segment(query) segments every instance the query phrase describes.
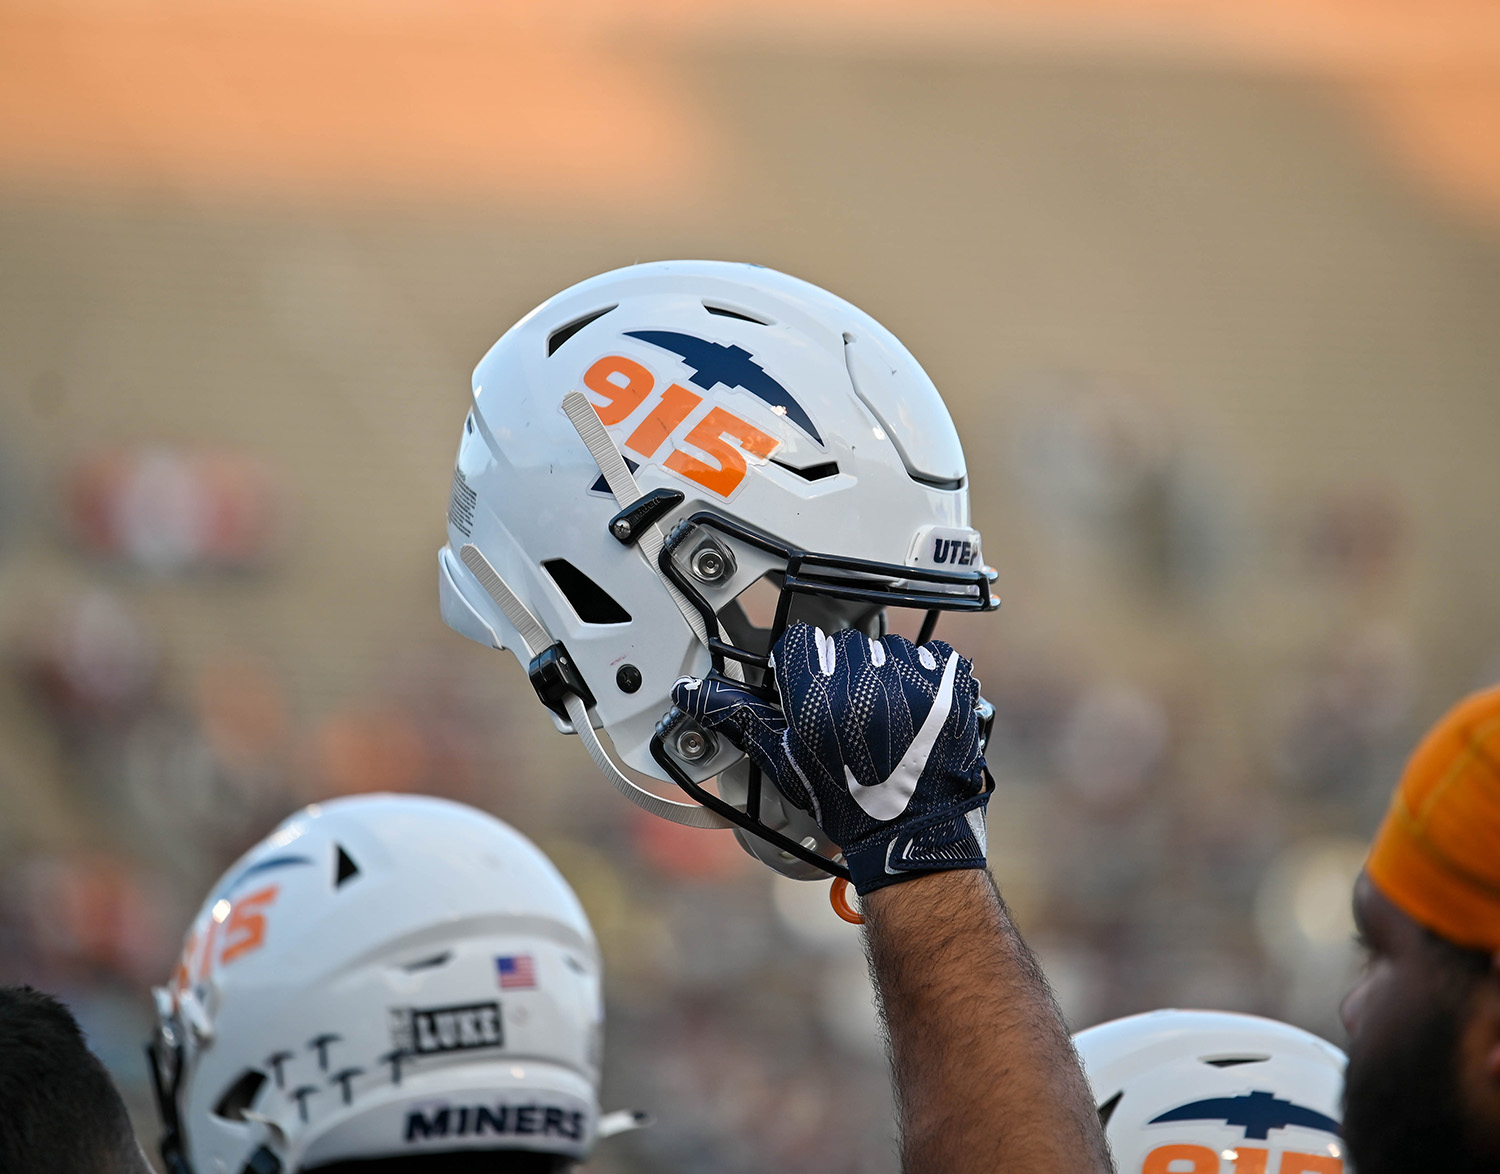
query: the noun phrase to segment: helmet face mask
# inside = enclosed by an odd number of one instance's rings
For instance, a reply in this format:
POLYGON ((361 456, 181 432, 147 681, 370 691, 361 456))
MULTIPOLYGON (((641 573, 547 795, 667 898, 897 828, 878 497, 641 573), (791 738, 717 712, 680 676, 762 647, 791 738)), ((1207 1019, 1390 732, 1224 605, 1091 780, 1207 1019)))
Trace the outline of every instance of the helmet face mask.
POLYGON ((941 611, 982 611, 991 609, 987 575, 980 569, 968 572, 874 563, 855 558, 792 549, 738 521, 712 510, 701 510, 681 522, 668 539, 660 560, 663 571, 697 607, 713 637, 724 646, 708 645, 713 672, 725 672, 725 657, 764 671, 767 652, 792 622, 801 621, 831 632, 854 626, 875 637, 886 632, 886 610, 895 606, 928 612, 928 635, 941 611), (716 591, 714 580, 700 573, 704 550, 713 550, 717 558, 709 565, 735 568, 742 558, 755 570, 768 558, 771 566, 759 576, 770 580, 778 593, 776 614, 769 628, 760 629, 750 624, 737 600, 748 587, 740 587, 741 576, 730 574, 726 590, 716 591))
POLYGON ((183 1131, 179 1111, 179 1102, 186 1059, 183 1041, 184 1029, 174 1001, 162 991, 157 997, 158 1023, 157 1031, 145 1048, 154 1101, 162 1128, 159 1148, 165 1162, 167 1174, 192 1174, 192 1168, 184 1152, 183 1131))
MULTIPOLYGON (((490 573, 536 620, 547 645, 564 648, 577 684, 589 693, 589 726, 603 730, 622 764, 653 779, 698 785, 731 766, 738 752, 684 759, 657 729, 672 713, 670 690, 677 678, 718 672, 767 689, 766 653, 788 623, 799 618, 830 630, 854 625, 876 635, 888 607, 974 611, 994 608, 977 533, 969 526, 964 458, 945 405, 919 365, 889 332, 853 306, 814 286, 761 267, 713 262, 662 262, 606 273, 562 292, 513 326, 475 368, 473 405, 461 438, 440 578, 444 618, 455 630, 493 647, 510 648, 528 669, 535 654, 486 582, 490 573), (750 625, 738 597, 767 578, 780 590, 771 626, 750 625), (633 477, 624 498, 605 467, 621 458, 633 477), (566 407, 568 398, 585 400, 595 442, 566 407), (659 526, 654 547, 642 534, 659 526)), ((809 820, 787 808, 787 840, 766 861, 794 875, 840 870, 809 820), (810 835, 820 842, 811 859, 801 843, 810 835)), ((742 795, 718 826, 737 823, 754 839, 776 830, 741 809, 742 795)), ((559 729, 572 729, 554 704, 559 729)))
MULTIPOLYGON (((862 560, 792 550, 719 513, 705 509, 684 520, 668 538, 660 557, 661 568, 703 616, 709 636, 710 675, 724 676, 733 661, 745 686, 775 700, 774 673, 768 654, 792 622, 803 622, 829 632, 855 628, 874 638, 887 633, 889 607, 907 607, 926 612, 918 644, 930 638, 941 612, 989 610, 988 576, 982 571, 958 572, 874 564, 862 560), (715 601, 699 570, 704 549, 715 551, 714 566, 737 567, 742 559, 756 569, 767 555, 775 566, 760 578, 772 582, 778 602, 769 628, 752 625, 730 583, 724 602, 715 601)), ((800 879, 816 879, 828 873, 848 877, 833 858, 838 850, 807 815, 783 801, 748 758, 724 766, 717 758, 692 760, 677 751, 685 724, 673 711, 663 721, 650 742, 653 757, 662 771, 695 800, 735 825, 735 836, 747 852, 785 874, 800 879), (720 781, 717 795, 700 785, 715 773, 720 781)), ((691 733, 700 739, 713 737, 695 726, 691 733)))

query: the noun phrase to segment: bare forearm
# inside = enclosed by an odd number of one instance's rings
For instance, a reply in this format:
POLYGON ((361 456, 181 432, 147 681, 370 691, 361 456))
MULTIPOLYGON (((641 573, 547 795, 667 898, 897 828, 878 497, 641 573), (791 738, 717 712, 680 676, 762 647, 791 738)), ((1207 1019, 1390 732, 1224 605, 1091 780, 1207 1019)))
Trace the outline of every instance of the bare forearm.
POLYGON ((1071 1174, 1111 1170, 1103 1133, 1071 1041, 1042 975, 986 872, 970 870, 937 873, 878 890, 864 898, 868 950, 887 1028, 901 1121, 904 1174, 1029 1174, 1044 1171, 1071 1174))

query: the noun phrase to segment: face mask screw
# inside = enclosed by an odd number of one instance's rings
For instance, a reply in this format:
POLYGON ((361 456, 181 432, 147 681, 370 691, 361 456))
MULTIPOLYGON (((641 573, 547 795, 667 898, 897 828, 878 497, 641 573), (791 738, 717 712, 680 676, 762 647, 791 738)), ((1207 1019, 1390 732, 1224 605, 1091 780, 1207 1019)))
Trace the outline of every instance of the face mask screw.
POLYGON ((681 757, 689 761, 698 761, 707 755, 710 750, 709 740, 705 734, 695 729, 688 729, 679 734, 676 743, 676 749, 681 757))
POLYGON ((705 541, 692 554, 689 565, 693 575, 701 581, 708 583, 717 583, 727 578, 732 574, 734 567, 732 558, 717 544, 711 541, 705 541))
POLYGON ((617 670, 616 679, 618 689, 627 694, 632 694, 640 689, 642 682, 642 675, 636 666, 626 663, 617 670))

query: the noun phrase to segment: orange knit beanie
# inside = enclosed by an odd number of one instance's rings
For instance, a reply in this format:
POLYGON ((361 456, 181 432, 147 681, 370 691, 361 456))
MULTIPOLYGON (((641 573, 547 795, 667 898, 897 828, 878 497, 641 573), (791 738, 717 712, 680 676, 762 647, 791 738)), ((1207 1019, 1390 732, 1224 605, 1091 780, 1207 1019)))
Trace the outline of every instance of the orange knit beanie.
POLYGON ((1500 950, 1500 691, 1500 686, 1471 695, 1448 712, 1421 741, 1408 763, 1365 866, 1376 886, 1410 917, 1456 945, 1493 951, 1500 950))

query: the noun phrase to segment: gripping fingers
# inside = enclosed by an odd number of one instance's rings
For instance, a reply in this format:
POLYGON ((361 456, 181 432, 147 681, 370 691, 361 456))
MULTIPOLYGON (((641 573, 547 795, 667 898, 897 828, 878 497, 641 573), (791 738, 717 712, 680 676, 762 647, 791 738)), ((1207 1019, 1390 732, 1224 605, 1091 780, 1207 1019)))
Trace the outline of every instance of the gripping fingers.
POLYGON ((753 694, 732 684, 712 679, 681 678, 673 687, 672 698, 677 707, 709 729, 723 734, 767 769, 767 762, 778 760, 782 754, 782 734, 786 723, 776 708, 753 694))

